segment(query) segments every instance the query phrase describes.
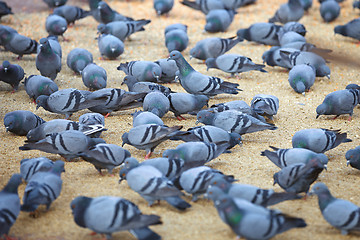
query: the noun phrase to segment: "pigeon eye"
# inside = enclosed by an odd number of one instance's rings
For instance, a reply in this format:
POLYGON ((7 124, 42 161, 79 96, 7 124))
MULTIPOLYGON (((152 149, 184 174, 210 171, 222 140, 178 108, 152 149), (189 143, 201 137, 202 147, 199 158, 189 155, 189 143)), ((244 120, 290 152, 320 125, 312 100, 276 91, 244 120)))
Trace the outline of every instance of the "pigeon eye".
POLYGON ((216 181, 212 184, 216 185, 218 183, 216 181))
POLYGON ((75 204, 72 204, 71 207, 73 209, 76 207, 75 204))
POLYGON ((125 177, 127 175, 124 173, 123 172, 122 177, 125 177))

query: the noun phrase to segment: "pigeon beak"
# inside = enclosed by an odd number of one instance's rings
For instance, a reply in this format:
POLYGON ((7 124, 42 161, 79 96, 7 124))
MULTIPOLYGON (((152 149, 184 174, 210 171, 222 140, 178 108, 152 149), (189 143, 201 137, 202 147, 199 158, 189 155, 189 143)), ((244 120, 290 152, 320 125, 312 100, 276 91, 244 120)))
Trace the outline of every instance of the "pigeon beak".
POLYGON ((122 148, 125 144, 125 143, 124 141, 122 144, 122 148))
POLYGON ((317 118, 321 115, 317 114, 316 119, 319 119, 317 118))
POLYGON ((121 84, 122 85, 126 84, 125 83, 124 80, 121 84))
MULTIPOLYGON (((9 127, 6 127, 6 132, 10 131, 9 130, 9 127)), ((349 161, 348 160, 348 162, 349 162, 349 161)))
POLYGON ((350 162, 350 160, 347 161, 347 166, 349 166, 350 162))
POLYGON ((168 56, 167 61, 171 60, 171 57, 169 57, 168 56))
POLYGON ((191 60, 193 57, 191 54, 189 59, 191 60))
POLYGON ((37 111, 40 107, 40 105, 37 105, 36 108, 37 111))
POLYGON ((328 77, 326 78, 330 79, 330 74, 325 76, 328 77))
POLYGON ((161 11, 157 11, 157 15, 160 16, 161 15, 161 11))
POLYGON ((324 164, 324 168, 327 172, 327 164, 324 164))
POLYGON ((66 27, 62 27, 61 30, 64 31, 66 30, 66 27))
POLYGON ((302 94, 305 98, 305 92, 304 92, 302 94))
POLYGON ((114 53, 116 49, 114 48, 112 48, 110 49, 112 53, 114 53))
POLYGON ((207 67, 207 72, 209 69, 209 67, 207 67))

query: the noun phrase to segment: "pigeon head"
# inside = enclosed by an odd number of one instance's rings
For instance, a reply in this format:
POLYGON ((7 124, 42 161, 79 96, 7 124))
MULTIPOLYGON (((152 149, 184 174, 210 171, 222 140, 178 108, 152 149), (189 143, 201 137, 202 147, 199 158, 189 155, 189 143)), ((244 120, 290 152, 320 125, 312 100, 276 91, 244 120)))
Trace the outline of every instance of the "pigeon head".
POLYGON ((207 66, 207 70, 209 70, 211 68, 217 68, 216 59, 214 58, 207 58, 205 62, 206 66, 207 66))
POLYGON ((51 171, 52 172, 56 174, 61 175, 62 172, 65 172, 64 166, 65 166, 64 162, 60 160, 57 160, 54 164, 51 171))
POLYGON ((317 118, 321 115, 325 115, 328 111, 328 105, 325 103, 323 103, 319 105, 316 109, 317 116, 315 117, 317 118))
POLYGON ((6 60, 4 61, 3 61, 2 65, 5 72, 7 71, 10 66, 10 62, 6 60))
POLYGON ((4 118, 4 126, 5 124, 6 131, 8 131, 12 132, 12 130, 14 130, 18 128, 20 124, 21 124, 20 119, 17 118, 15 114, 6 114, 4 118))
MULTIPOLYGON (((319 198, 320 199, 331 197, 330 198, 332 197, 330 192, 328 188, 324 183, 319 182, 315 184, 314 185, 310 192, 310 195, 316 194, 319 198)), ((320 207, 321 209, 321 206, 320 207)))
POLYGON ((360 1, 354 1, 353 4, 353 8, 360 8, 360 1))
POLYGON ((205 193, 206 198, 211 200, 215 203, 220 197, 220 196, 224 195, 224 193, 220 188, 216 186, 210 185, 207 190, 206 195, 205 193))
POLYGON ((43 95, 48 95, 48 96, 57 91, 58 91, 58 85, 57 87, 56 83, 52 82, 51 83, 47 83, 44 85, 40 85, 38 91, 39 89, 39 93, 41 93, 43 95))
POLYGON ((47 101, 49 97, 49 96, 44 95, 40 95, 40 96, 36 98, 36 105, 37 103, 36 109, 40 108, 41 107, 45 108, 43 109, 48 109, 48 106, 47 101))
POLYGON ((124 180, 126 180, 127 173, 131 170, 126 167, 124 167, 120 169, 119 176, 120 177, 119 180, 119 184, 124 180))
POLYGON ((175 61, 184 57, 182 55, 179 51, 175 50, 170 52, 168 60, 175 60, 175 61))
POLYGON ((197 119, 196 123, 200 122, 206 125, 211 125, 214 119, 215 115, 216 114, 212 111, 208 110, 202 110, 200 111, 199 111, 197 115, 197 119))
POLYGON ((215 20, 211 20, 211 18, 206 24, 204 28, 206 32, 215 33, 221 31, 221 22, 218 21, 214 19, 215 20))
POLYGON ((84 217, 86 209, 88 208, 91 203, 92 199, 92 198, 87 197, 83 196, 79 196, 77 197, 71 201, 70 206, 74 217, 74 221, 80 226, 86 228, 85 218, 84 217))
POLYGON ((209 184, 209 186, 211 186, 215 187, 219 189, 223 192, 228 192, 231 186, 231 183, 230 183, 223 178, 225 177, 219 176, 212 178, 209 184))
POLYGON ((128 133, 125 132, 122 136, 122 138, 123 144, 122 142, 122 147, 126 144, 130 144, 130 143, 128 139, 128 133))
POLYGON ((345 157, 347 160, 347 167, 350 163, 351 166, 355 168, 360 169, 360 147, 356 147, 355 149, 351 149, 346 152, 345 157))
POLYGON ((325 169, 327 168, 328 158, 325 154, 321 153, 319 153, 318 155, 317 153, 317 158, 323 165, 325 169))
POLYGON ((164 151, 162 157, 163 157, 167 158, 171 160, 176 159, 184 159, 182 158, 181 158, 181 154, 178 150, 174 149, 168 149, 164 151))
POLYGON ((237 36, 242 39, 250 40, 251 38, 250 33, 248 29, 239 29, 237 32, 237 36))
MULTIPOLYGON (((270 66, 276 66, 278 65, 277 62, 274 57, 275 57, 275 51, 276 51, 281 48, 276 46, 271 48, 269 49, 271 50, 266 51, 262 56, 263 62, 269 65, 270 66)), ((280 59, 277 61, 281 61, 281 57, 280 59)))
POLYGON ((360 90, 360 86, 356 84, 348 84, 346 87, 346 89, 355 89, 360 90))
POLYGON ((102 1, 98 3, 98 9, 104 9, 109 7, 106 2, 102 1))
POLYGON ((132 88, 138 81, 136 77, 129 75, 128 75, 124 77, 122 82, 121 85, 126 84, 128 86, 129 90, 130 92, 131 90, 129 89, 133 89, 132 88))
POLYGON ((242 143, 242 139, 240 134, 236 133, 230 133, 230 139, 229 144, 230 144, 229 148, 231 148, 236 145, 241 145, 242 143))
POLYGON ((345 36, 347 36, 346 30, 345 26, 341 25, 339 25, 334 28, 334 32, 335 34, 339 34, 345 36))
POLYGON ((98 33, 105 34, 109 34, 109 28, 104 24, 99 24, 97 28, 98 32, 98 33))
POLYGON ((18 187, 22 182, 22 178, 20 174, 13 174, 7 184, 4 188, 3 191, 10 193, 18 193, 18 187))
POLYGON ((303 36, 305 36, 306 32, 307 32, 305 26, 302 24, 298 22, 289 22, 285 24, 284 23, 283 29, 286 31, 293 31, 298 33, 303 36))
POLYGON ((330 78, 330 72, 331 72, 329 67, 325 64, 323 64, 317 68, 316 71, 317 75, 320 76, 326 76, 329 80, 330 78))
POLYGON ((190 50, 190 59, 194 57, 195 58, 202 59, 206 59, 206 56, 205 51, 203 51, 201 47, 197 46, 196 46, 190 50))
POLYGON ((139 166, 139 164, 138 160, 132 157, 128 157, 130 158, 126 158, 126 160, 124 162, 124 167, 128 169, 129 170, 134 168, 138 166, 139 166))
POLYGON ((306 88, 303 81, 302 82, 301 76, 299 80, 298 78, 298 82, 297 80, 295 87, 296 86, 295 90, 297 93, 301 93, 301 94, 305 93, 306 88))
POLYGON ((47 38, 44 38, 40 39, 39 44, 40 42, 39 48, 40 46, 40 51, 45 51, 51 49, 51 47, 49 43, 47 38))
POLYGON ((196 103, 195 101, 196 108, 200 109, 204 106, 206 105, 208 106, 209 97, 205 95, 195 95, 196 103))

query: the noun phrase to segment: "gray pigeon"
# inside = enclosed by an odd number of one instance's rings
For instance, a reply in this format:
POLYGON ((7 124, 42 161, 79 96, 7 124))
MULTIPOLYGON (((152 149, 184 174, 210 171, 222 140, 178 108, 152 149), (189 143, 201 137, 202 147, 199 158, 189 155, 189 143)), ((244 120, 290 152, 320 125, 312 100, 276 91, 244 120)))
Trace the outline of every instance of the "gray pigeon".
POLYGON ((247 41, 251 41, 263 44, 275 46, 279 46, 280 45, 277 34, 281 26, 273 23, 255 23, 250 26, 250 27, 238 30, 237 33, 238 38, 242 39, 246 39, 247 41))
POLYGON ((359 96, 359 90, 355 89, 343 89, 345 90, 340 90, 327 94, 322 104, 319 105, 316 109, 317 116, 315 117, 317 118, 321 115, 336 115, 335 119, 336 118, 341 115, 345 114, 349 114, 349 120, 350 120, 353 113, 354 106, 355 107, 359 102, 360 97, 359 96))
POLYGON ((48 35, 62 36, 64 36, 63 35, 67 29, 67 23, 66 19, 61 16, 53 14, 51 15, 49 15, 46 19, 45 25, 46 31, 50 34, 48 35))
POLYGON ((118 38, 122 41, 124 42, 126 38, 131 37, 129 36, 139 31, 143 31, 145 30, 143 27, 151 22, 151 20, 140 19, 142 20, 130 21, 118 21, 110 22, 106 24, 99 24, 97 28, 98 32, 102 34, 110 34, 118 38))
POLYGON ((110 115, 113 111, 118 111, 123 110, 130 109, 142 106, 142 102, 137 100, 142 100, 147 93, 128 92, 122 89, 116 88, 106 88, 95 91, 99 94, 110 96, 106 100, 101 103, 89 108, 89 110, 95 112, 100 113, 106 116, 106 117, 110 115))
POLYGON ((171 205, 179 210, 185 210, 192 206, 179 197, 182 196, 181 191, 175 187, 173 183, 167 178, 156 168, 150 165, 138 165, 136 166, 127 166, 130 168, 123 168, 120 172, 120 182, 125 177, 127 181, 130 188, 136 192, 147 201, 149 206, 152 206, 156 200, 165 200, 171 205))
POLYGON ((61 70, 61 57, 52 49, 50 44, 48 40, 45 38, 41 38, 40 41, 39 51, 36 57, 36 67, 40 72, 42 76, 48 77, 54 81, 57 75, 61 70))
POLYGON ((357 147, 353 149, 351 149, 346 152, 345 157, 347 160, 347 165, 351 164, 349 165, 352 167, 360 170, 360 146, 357 147))
POLYGON ((20 174, 13 174, 9 180, 0 193, 0 238, 5 237, 5 239, 11 239, 7 236, 9 232, 11 227, 15 222, 20 212, 20 200, 18 194, 18 186, 22 183, 22 179, 20 174))
POLYGON ((266 70, 262 69, 266 66, 265 65, 253 63, 251 59, 247 57, 237 54, 224 54, 216 58, 207 58, 205 62, 207 69, 213 68, 218 69, 224 72, 231 73, 231 76, 233 76, 240 73, 255 70, 262 72, 266 72, 266 70))
POLYGON ((98 20, 96 17, 96 21, 97 20, 101 23, 107 24, 107 23, 115 21, 133 21, 134 19, 124 16, 121 14, 112 9, 106 2, 102 1, 98 3, 98 10, 97 16, 98 14, 98 20))
POLYGON ((32 129, 35 128, 41 124, 45 122, 43 119, 33 113, 29 111, 21 110, 17 110, 5 114, 4 121, 4 123, 6 130, 20 136, 25 135, 32 129))
POLYGON ((347 138, 347 133, 341 133, 340 130, 332 130, 319 128, 317 129, 305 129, 298 131, 293 135, 292 140, 292 146, 295 148, 303 148, 311 150, 318 153, 323 153, 327 151, 336 147, 342 143, 351 142, 352 140, 347 138))
POLYGON ((29 181, 26 186, 24 191, 23 204, 20 211, 33 212, 38 208, 38 206, 43 204, 46 205, 46 208, 48 211, 52 203, 52 202, 58 198, 61 192, 62 188, 62 184, 61 173, 65 171, 64 166, 64 162, 60 160, 57 160, 49 171, 40 171, 34 174, 29 181))
POLYGON ((27 182, 29 181, 34 174, 40 171, 48 171, 52 169, 54 164, 54 162, 49 159, 45 157, 40 157, 38 158, 22 159, 20 162, 20 173, 22 178, 27 182))
POLYGON ((234 198, 238 198, 246 200, 256 205, 266 207, 277 204, 284 201, 289 200, 301 199, 301 196, 293 193, 281 192, 278 193, 271 189, 263 189, 252 185, 232 183, 228 181, 222 177, 215 176, 210 180, 209 185, 211 187, 215 186, 221 189, 225 193, 234 198))
POLYGON ((61 132, 50 134, 43 139, 36 142, 29 142, 18 148, 23 151, 32 150, 37 150, 41 151, 60 155, 69 161, 74 158, 79 157, 79 155, 95 145, 99 143, 104 143, 105 141, 99 138, 95 139, 96 138, 90 138, 80 131, 74 130, 69 130, 61 132))
POLYGON ((137 111, 130 115, 134 116, 133 117, 133 127, 135 127, 146 124, 151 124, 164 125, 164 123, 161 119, 161 118, 154 114, 155 113, 144 111, 137 111))
POLYGON ((299 0, 288 0, 288 2, 284 4, 281 5, 279 9, 275 12, 275 15, 271 18, 269 20, 270 23, 277 22, 283 23, 284 24, 288 22, 301 20, 300 19, 303 17, 304 13, 304 9, 301 4, 299 0))
POLYGON ((29 77, 25 78, 25 79, 24 83, 26 92, 29 96, 35 102, 36 98, 40 96, 41 95, 45 95, 49 96, 53 93, 57 91, 58 91, 58 87, 56 83, 50 79, 46 77, 39 75, 30 75, 29 77))
POLYGON ((42 107, 46 110, 54 113, 65 114, 67 119, 74 113, 83 109, 89 108, 100 105, 100 104, 104 104, 110 95, 108 92, 97 92, 101 90, 99 90, 94 92, 90 92, 82 90, 78 90, 73 88, 69 88, 67 89, 63 89, 55 92, 48 96, 43 95, 39 96, 36 100, 37 108, 42 107))
POLYGON ((123 163, 125 159, 131 157, 131 153, 127 150, 117 145, 113 144, 100 143, 81 153, 81 157, 86 161, 94 165, 97 171, 101 174, 101 169, 107 169, 111 175, 113 168, 119 166, 123 163))
POLYGON ((204 26, 205 31, 212 33, 221 32, 225 32, 228 28, 232 22, 236 13, 234 10, 216 9, 215 10, 211 10, 207 13, 206 17, 206 21, 205 28, 204 26))
MULTIPOLYGON (((288 58, 283 59, 283 58, 281 55, 281 51, 285 50, 285 49, 280 47, 281 46, 272 46, 267 52, 266 50, 262 56, 263 62, 270 66, 274 66, 272 67, 279 66, 288 69, 292 69, 293 67, 291 63, 288 59, 288 58)), ((287 53, 288 52, 293 52, 297 51, 297 49, 291 48, 286 48, 287 53)))
POLYGON ((43 2, 47 4, 49 8, 53 8, 61 6, 66 4, 67 0, 43 0, 43 2))
POLYGON ((305 95, 305 92, 309 91, 310 89, 313 85, 315 81, 316 73, 315 75, 315 70, 311 65, 303 64, 299 64, 301 65, 296 65, 289 71, 289 75, 288 80, 290 85, 294 90, 296 92, 305 95))
POLYGON ((67 56, 67 66, 76 73, 79 74, 81 74, 84 68, 89 64, 93 62, 93 58, 92 53, 85 49, 81 48, 75 48, 71 50, 67 56))
POLYGON ((128 76, 125 76, 121 85, 126 84, 130 92, 147 93, 154 92, 152 91, 157 91, 162 93, 167 96, 171 93, 171 89, 162 85, 152 82, 139 82, 136 78, 136 77, 130 75, 126 75, 128 76))
POLYGON ((107 83, 107 74, 105 69, 99 66, 94 63, 89 63, 82 71, 81 73, 83 82, 86 87, 87 87, 91 90, 96 90, 101 89, 106 87, 107 83))
POLYGON ((279 107, 279 100, 276 96, 272 95, 262 94, 256 94, 251 101, 251 109, 263 116, 267 117, 271 120, 275 114, 276 115, 278 111, 279 107))
POLYGON ((153 0, 153 6, 157 15, 159 16, 164 14, 168 14, 171 10, 172 9, 174 4, 174 0, 153 0))
POLYGON ((275 130, 278 128, 273 124, 264 122, 250 115, 234 110, 229 110, 217 113, 213 111, 209 110, 200 110, 197 115, 197 122, 200 122, 206 125, 210 125, 218 127, 223 129, 223 130, 242 135, 243 134, 255 132, 269 129, 270 130, 275 130))
POLYGON ((62 119, 55 119, 50 121, 43 123, 35 128, 30 130, 27 134, 26 136, 27 138, 27 142, 36 142, 41 140, 45 138, 50 134, 62 132, 68 130, 76 130, 80 131, 86 135, 89 136, 92 134, 97 133, 101 133, 101 132, 106 130, 102 124, 87 125, 68 120, 62 119))
POLYGON ((199 111, 206 105, 208 104, 209 99, 207 96, 203 95, 197 95, 186 93, 171 93, 166 97, 168 97, 170 105, 170 109, 169 110, 173 112, 175 116, 178 120, 185 120, 185 118, 180 115, 185 114, 195 114, 199 111))
POLYGON ((152 240, 160 240, 162 236, 160 236, 147 227, 151 225, 161 224, 160 216, 154 215, 144 215, 135 204, 123 198, 118 197, 104 196, 93 198, 82 196, 78 196, 71 201, 70 205, 75 222, 79 227, 88 228, 97 233, 104 234, 106 235, 106 239, 111 239, 112 232, 124 231, 128 231, 138 239, 143 240, 151 239, 152 240))
POLYGON ((226 9, 225 4, 224 6, 224 1, 218 0, 200 0, 192 1, 188 0, 184 0, 180 2, 180 3, 193 9, 196 10, 203 12, 205 14, 206 14, 210 11, 216 9, 226 9))
POLYGON ((9 61, 5 60, 0 67, 0 81, 10 84, 12 86, 13 90, 14 91, 18 89, 18 86, 20 82, 24 77, 24 70, 20 65, 16 64, 11 64, 9 61))
POLYGON ((274 177, 274 186, 276 183, 287 192, 298 193, 305 192, 306 194, 309 190, 311 184, 317 179, 319 175, 323 170, 324 166, 319 159, 314 158, 309 161, 305 164, 303 163, 293 164, 283 168, 278 172, 274 174, 273 179, 274 177))
MULTIPOLYGON (((295 21, 296 22, 288 22, 282 26, 282 28, 285 32, 292 31, 293 31, 303 36, 305 36, 307 31, 304 25, 300 23, 295 21)), ((302 0, 305 1, 309 1, 307 0, 302 0)))
POLYGON ((162 71, 159 65, 153 62, 147 61, 130 61, 132 62, 121 63, 117 68, 117 70, 123 71, 126 75, 130 75, 136 77, 140 82, 145 81, 155 82, 159 79, 161 78, 161 73, 162 71))
POLYGON ((169 111, 170 107, 170 102, 169 100, 163 93, 159 92, 149 92, 145 97, 143 103, 143 107, 144 111, 148 111, 153 113, 161 118, 169 111))
POLYGON ((159 144, 168 139, 175 133, 183 127, 179 126, 169 127, 160 125, 152 124, 146 124, 140 125, 132 128, 129 132, 125 132, 122 136, 123 145, 127 144, 131 145, 138 149, 142 149, 146 151, 145 159, 149 158, 154 150, 159 144))
POLYGON ((216 58, 221 55, 225 53, 234 47, 235 45, 244 40, 240 37, 222 38, 214 37, 210 37, 212 38, 206 38, 199 41, 196 44, 190 51, 190 57, 192 58, 196 58, 201 60, 205 60, 208 58, 216 58))
POLYGON ((357 19, 352 20, 344 25, 339 25, 334 28, 335 35, 336 34, 340 34, 340 35, 356 39, 356 40, 360 40, 360 34, 358 30, 360 25, 360 18, 355 18, 357 19))
POLYGON ((101 56, 108 59, 112 60, 116 59, 119 56, 124 52, 124 43, 118 38, 112 35, 108 34, 103 34, 98 37, 98 45, 101 56))
POLYGON ((175 61, 174 60, 160 59, 154 62, 160 66, 162 73, 161 71, 161 76, 158 80, 158 81, 167 83, 170 82, 174 82, 176 78, 176 73, 178 70, 178 68, 175 61))
POLYGON ((320 8, 320 12, 321 16, 325 22, 330 22, 334 20, 339 16, 340 12, 340 5, 334 0, 327 0, 323 2, 322 1, 320 8))
POLYGON ((339 229, 343 235, 347 235, 350 231, 360 231, 360 224, 359 217, 360 207, 347 200, 337 198, 332 195, 329 190, 327 186, 323 183, 316 183, 311 190, 311 194, 317 194, 318 198, 319 207, 324 218, 328 223, 334 227, 339 229))
POLYGON ((179 79, 182 86, 188 93, 212 96, 223 93, 232 94, 237 94, 240 89, 236 88, 240 85, 234 83, 223 81, 222 79, 215 77, 211 77, 200 73, 193 69, 191 65, 187 62, 180 52, 175 50, 170 53, 169 59, 175 60, 176 63, 179 69, 179 79))
POLYGON ((325 169, 327 166, 328 160, 327 156, 322 153, 317 153, 307 149, 303 148, 299 148, 281 149, 270 146, 274 151, 264 150, 266 151, 261 152, 261 156, 265 156, 271 160, 274 164, 280 168, 284 168, 288 166, 301 163, 306 164, 310 161, 314 159, 318 160, 323 164, 325 169))
POLYGON ((81 19, 82 19, 92 14, 91 13, 90 11, 86 11, 79 7, 75 6, 66 5, 64 6, 56 7, 53 12, 53 14, 58 15, 62 17, 66 20, 68 25, 76 23, 74 22, 81 19))
POLYGON ((187 33, 187 31, 183 31, 182 29, 174 29, 170 31, 168 31, 165 35, 165 45, 167 48, 169 53, 174 50, 179 50, 177 51, 181 52, 187 48, 189 40, 187 33))
POLYGON ((230 133, 218 127, 207 125, 203 126, 201 126, 190 128, 185 132, 182 134, 175 135, 174 137, 170 138, 170 140, 181 140, 185 142, 198 142, 196 141, 211 143, 224 142, 228 142, 229 144, 228 150, 229 149, 230 149, 237 145, 241 145, 242 144, 241 139, 242 141, 240 134, 234 133, 230 133))

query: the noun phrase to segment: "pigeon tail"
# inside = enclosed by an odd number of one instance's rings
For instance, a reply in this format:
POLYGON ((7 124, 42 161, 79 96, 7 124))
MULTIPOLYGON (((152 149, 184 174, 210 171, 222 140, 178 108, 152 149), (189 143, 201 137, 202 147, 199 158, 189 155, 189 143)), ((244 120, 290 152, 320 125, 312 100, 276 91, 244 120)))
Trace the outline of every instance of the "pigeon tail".
POLYGON ((135 229, 131 229, 130 232, 133 235, 139 240, 160 240, 162 239, 161 236, 154 232, 150 229, 148 227, 144 227, 144 228, 135 229))
POLYGON ((164 200, 168 202, 171 205, 179 210, 183 210, 182 211, 187 209, 187 208, 191 207, 191 205, 179 197, 178 196, 175 196, 171 197, 166 197, 164 200))
POLYGON ((285 192, 281 192, 279 193, 273 193, 266 202, 266 206, 265 207, 277 204, 278 203, 288 200, 293 200, 300 199, 303 197, 295 193, 285 192))

